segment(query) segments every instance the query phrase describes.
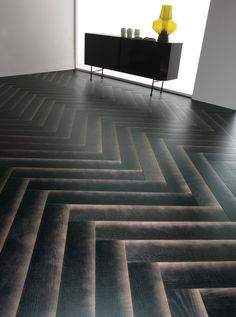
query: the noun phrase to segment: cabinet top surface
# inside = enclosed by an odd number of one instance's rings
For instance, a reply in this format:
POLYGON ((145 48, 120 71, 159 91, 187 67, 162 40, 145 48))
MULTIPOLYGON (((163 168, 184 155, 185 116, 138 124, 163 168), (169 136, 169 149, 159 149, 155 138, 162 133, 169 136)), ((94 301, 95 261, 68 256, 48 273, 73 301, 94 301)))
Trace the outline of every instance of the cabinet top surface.
POLYGON ((175 44, 182 44, 184 43, 176 42, 160 43, 161 42, 146 39, 142 38, 143 39, 135 39, 134 37, 132 38, 123 37, 116 35, 107 34, 97 33, 85 33, 85 35, 88 35, 103 36, 115 38, 119 38, 121 39, 133 41, 134 40, 142 40, 146 42, 146 41, 151 42, 158 44, 166 45, 175 44))

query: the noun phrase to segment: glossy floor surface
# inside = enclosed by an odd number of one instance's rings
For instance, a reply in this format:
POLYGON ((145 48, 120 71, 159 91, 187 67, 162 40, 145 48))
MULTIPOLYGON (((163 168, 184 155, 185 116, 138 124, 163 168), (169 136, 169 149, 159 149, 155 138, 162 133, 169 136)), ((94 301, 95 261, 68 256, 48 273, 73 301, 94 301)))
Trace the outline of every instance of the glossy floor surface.
POLYGON ((105 78, 102 82, 97 75, 91 83, 88 74, 71 71, 4 78, 0 79, 0 293, 0 316, 9 317, 133 317, 194 316, 229 317, 236 315, 236 112, 222 108, 191 103, 190 99, 165 93, 160 96, 157 90, 151 99, 149 89, 105 78))

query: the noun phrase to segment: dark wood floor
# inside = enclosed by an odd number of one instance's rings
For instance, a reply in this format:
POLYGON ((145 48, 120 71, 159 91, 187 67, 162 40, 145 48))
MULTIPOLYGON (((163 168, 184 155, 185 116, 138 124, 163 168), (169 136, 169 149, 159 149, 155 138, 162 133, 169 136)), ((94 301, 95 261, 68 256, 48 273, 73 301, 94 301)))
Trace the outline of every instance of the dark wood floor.
POLYGON ((165 93, 160 97, 157 91, 151 99, 148 89, 108 79, 101 80, 96 75, 91 83, 88 74, 70 71, 4 78, 0 79, 0 293, 0 317, 75 317, 164 317, 168 316, 211 317, 231 317, 236 315, 236 112, 218 107, 191 104, 190 99, 165 93))

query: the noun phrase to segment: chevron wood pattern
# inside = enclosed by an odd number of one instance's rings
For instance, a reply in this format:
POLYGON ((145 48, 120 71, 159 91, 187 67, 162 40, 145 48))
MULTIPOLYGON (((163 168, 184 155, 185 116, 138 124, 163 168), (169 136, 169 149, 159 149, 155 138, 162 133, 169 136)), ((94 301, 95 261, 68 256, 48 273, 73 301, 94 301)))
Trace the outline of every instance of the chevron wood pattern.
POLYGON ((232 317, 236 315, 236 113, 230 110, 200 104, 196 105, 187 98, 164 93, 160 97, 157 91, 151 99, 148 89, 105 78, 102 82, 97 75, 91 83, 88 74, 77 71, 64 71, 4 78, 0 78, 0 317, 135 317, 232 317))

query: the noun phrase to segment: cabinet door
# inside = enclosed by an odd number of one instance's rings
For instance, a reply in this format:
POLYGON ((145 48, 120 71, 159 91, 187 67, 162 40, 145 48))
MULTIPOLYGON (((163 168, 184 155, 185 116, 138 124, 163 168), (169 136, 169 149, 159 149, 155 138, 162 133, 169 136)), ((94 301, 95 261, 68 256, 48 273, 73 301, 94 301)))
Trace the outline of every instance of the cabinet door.
POLYGON ((124 72, 149 78, 156 79, 164 80, 167 78, 168 66, 171 44, 164 44, 146 40, 122 39, 121 42, 121 48, 120 69, 124 72))
POLYGON ((94 34, 90 34, 86 33, 85 36, 85 64, 115 70, 119 70, 119 65, 120 45, 120 38, 118 37, 94 34))

